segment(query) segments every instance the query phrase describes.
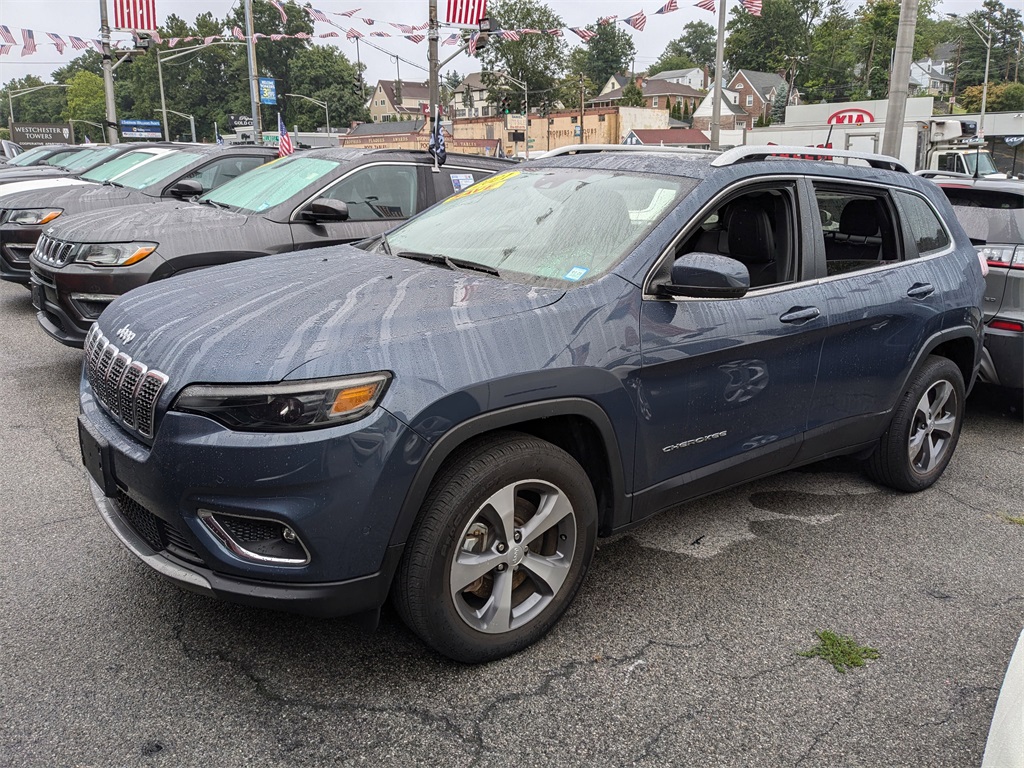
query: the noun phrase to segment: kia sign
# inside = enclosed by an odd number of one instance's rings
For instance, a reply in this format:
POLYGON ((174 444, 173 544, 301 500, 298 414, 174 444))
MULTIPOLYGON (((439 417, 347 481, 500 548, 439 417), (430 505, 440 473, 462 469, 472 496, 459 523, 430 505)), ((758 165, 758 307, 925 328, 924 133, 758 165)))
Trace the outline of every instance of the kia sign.
POLYGON ((68 124, 51 124, 13 123, 11 140, 25 148, 29 148, 47 145, 71 143, 72 133, 68 124))
POLYGON ((874 115, 865 109, 855 108, 850 108, 837 111, 828 116, 827 124, 858 124, 875 122, 874 115))
POLYGON ((121 136, 124 138, 152 138, 161 139, 163 135, 160 121, 154 120, 120 120, 121 136))

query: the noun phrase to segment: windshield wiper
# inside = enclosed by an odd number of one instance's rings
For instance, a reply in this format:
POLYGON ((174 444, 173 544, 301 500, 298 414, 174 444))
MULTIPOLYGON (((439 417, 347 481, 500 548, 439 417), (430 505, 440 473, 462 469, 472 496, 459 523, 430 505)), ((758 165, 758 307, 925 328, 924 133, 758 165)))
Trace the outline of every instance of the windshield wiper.
POLYGON ((397 257, 441 265, 453 270, 482 272, 496 277, 500 277, 499 271, 488 265, 458 258, 452 258, 442 254, 429 253, 410 251, 401 251, 393 255, 397 257))
POLYGON ((387 233, 382 233, 381 238, 381 245, 385 254, 391 256, 392 252, 390 244, 387 237, 387 233))
POLYGON ((106 179, 101 183, 105 186, 112 186, 123 187, 124 185, 116 182, 110 179, 106 179))
POLYGON ((201 199, 197 201, 200 202, 198 203, 209 205, 216 208, 226 210, 230 210, 230 207, 228 205, 209 199, 201 199))

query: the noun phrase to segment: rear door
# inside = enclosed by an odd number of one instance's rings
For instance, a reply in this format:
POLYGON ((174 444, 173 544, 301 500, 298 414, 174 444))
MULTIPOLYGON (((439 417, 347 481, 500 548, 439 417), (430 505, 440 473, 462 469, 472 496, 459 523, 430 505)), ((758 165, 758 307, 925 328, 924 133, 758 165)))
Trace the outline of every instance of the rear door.
POLYGON ((955 270, 943 267, 941 260, 949 257, 955 247, 951 236, 930 202, 920 193, 869 183, 815 180, 812 189, 821 214, 816 223, 815 245, 824 258, 819 263, 829 320, 818 377, 818 387, 811 407, 805 452, 815 455, 873 439, 884 424, 926 340, 943 329, 944 309, 952 305, 961 286, 955 270))
POLYGON ((313 196, 293 213, 291 227, 294 246, 296 250, 359 240, 385 232, 426 207, 433 202, 432 183, 426 176, 430 173, 428 167, 409 163, 390 162, 362 166, 353 170, 313 196), (313 199, 324 198, 345 202, 350 215, 346 221, 313 223, 303 219, 302 211, 313 199))

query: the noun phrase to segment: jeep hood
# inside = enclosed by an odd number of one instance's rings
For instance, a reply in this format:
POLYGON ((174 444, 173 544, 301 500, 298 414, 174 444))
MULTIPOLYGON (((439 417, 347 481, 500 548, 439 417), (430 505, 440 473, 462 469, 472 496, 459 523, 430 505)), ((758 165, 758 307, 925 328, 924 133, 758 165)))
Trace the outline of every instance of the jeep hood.
POLYGON ((501 349, 477 349, 474 326, 555 303, 565 294, 561 289, 537 288, 484 275, 365 252, 351 246, 334 247, 276 255, 187 274, 131 291, 112 303, 99 320, 102 332, 127 355, 170 376, 170 395, 188 383, 271 382, 301 378, 315 378, 397 368, 408 353, 435 357, 435 365, 444 367, 450 354, 501 355, 501 349), (452 331, 459 337, 458 349, 438 338, 452 331))
POLYGON ((242 235, 234 230, 246 224, 247 216, 215 207, 187 202, 153 200, 139 192, 124 207, 66 219, 60 218, 46 231, 47 235, 70 242, 116 242, 149 241, 160 243, 160 252, 168 256, 180 255, 184 248, 186 253, 197 248, 197 240, 192 235, 200 232, 203 250, 211 251, 210 241, 226 237, 226 250, 236 250, 242 241, 242 235))
MULTIPOLYGON (((15 193, 7 193, 0 199, 0 203, 4 208, 17 209, 45 207, 56 207, 63 208, 67 214, 96 210, 103 210, 115 206, 144 202, 149 198, 136 190, 110 185, 101 185, 73 180, 78 183, 71 186, 49 187, 38 189, 25 190, 15 193)), ((2 187, 0 191, 7 192, 2 187)))
MULTIPOLYGON (((12 181, 8 183, 0 177, 0 206, 9 207, 10 198, 26 193, 40 192, 45 191, 51 194, 58 193, 67 188, 94 185, 94 183, 75 178, 46 176, 41 178, 30 180, 12 181)), ((46 205, 51 204, 48 197, 46 202, 42 204, 46 205)))

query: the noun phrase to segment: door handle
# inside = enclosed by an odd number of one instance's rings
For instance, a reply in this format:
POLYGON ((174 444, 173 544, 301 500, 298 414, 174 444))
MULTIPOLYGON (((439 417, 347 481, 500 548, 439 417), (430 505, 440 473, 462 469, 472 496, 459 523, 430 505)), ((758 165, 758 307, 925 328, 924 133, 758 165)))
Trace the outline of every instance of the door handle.
POLYGON ((931 284, 923 283, 915 283, 907 292, 907 297, 918 299, 922 299, 931 295, 935 289, 931 284))
POLYGON ((802 324, 820 316, 820 312, 818 308, 814 307, 795 307, 780 316, 779 320, 784 323, 802 324))

